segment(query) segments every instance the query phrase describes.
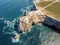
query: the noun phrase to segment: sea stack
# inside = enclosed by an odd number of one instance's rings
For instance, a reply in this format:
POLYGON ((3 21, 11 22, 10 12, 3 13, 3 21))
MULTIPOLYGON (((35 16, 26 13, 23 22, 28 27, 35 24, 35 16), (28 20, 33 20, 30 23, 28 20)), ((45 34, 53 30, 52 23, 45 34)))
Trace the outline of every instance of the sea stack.
POLYGON ((15 33, 13 38, 12 39, 13 44, 14 43, 19 42, 19 34, 17 33, 15 33))

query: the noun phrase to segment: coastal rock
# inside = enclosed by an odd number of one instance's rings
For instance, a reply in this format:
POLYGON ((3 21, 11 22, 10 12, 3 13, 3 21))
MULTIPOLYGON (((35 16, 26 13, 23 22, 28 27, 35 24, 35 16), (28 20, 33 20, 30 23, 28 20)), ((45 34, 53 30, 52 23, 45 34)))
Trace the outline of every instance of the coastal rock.
MULTIPOLYGON (((22 32, 30 32, 30 29, 32 27, 32 24, 37 24, 37 23, 41 23, 42 22, 48 25, 51 25, 52 26, 52 25, 54 23, 55 26, 54 27, 57 27, 57 25, 56 25, 58 21, 55 22, 54 20, 57 20, 58 19, 52 18, 53 16, 51 18, 51 15, 50 16, 46 15, 45 11, 46 12, 46 10, 45 9, 44 10, 40 10, 39 7, 37 8, 37 6, 36 3, 34 3, 36 7, 38 10, 35 11, 26 12, 26 15, 19 18, 20 22, 19 22, 19 27, 22 32), (53 19, 50 21, 50 19, 53 19), (47 18, 47 17, 49 17, 47 18), (56 23, 56 24, 55 23, 56 23)), ((42 1, 47 1, 48 2, 48 1, 55 1, 55 0, 42 0, 42 1)), ((60 28, 59 26, 58 26, 60 28)), ((45 8, 45 7, 44 8, 45 8)), ((43 9, 43 8, 42 8, 43 9)))
POLYGON ((15 33, 15 35, 12 39, 13 44, 14 43, 19 42, 19 34, 17 33, 15 33))
POLYGON ((20 17, 19 21, 20 20, 19 24, 20 22, 19 29, 20 27, 20 31, 25 32, 30 32, 30 27, 31 29, 33 22, 35 24, 43 22, 46 17, 45 15, 41 15, 37 13, 39 11, 31 11, 33 12, 29 12, 25 15, 27 16, 24 16, 20 17))

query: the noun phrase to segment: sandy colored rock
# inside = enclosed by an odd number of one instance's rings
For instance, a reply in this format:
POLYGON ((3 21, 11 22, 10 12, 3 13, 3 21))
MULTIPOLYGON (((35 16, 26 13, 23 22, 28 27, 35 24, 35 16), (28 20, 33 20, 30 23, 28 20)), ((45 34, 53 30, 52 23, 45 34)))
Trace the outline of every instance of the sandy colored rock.
POLYGON ((15 39, 19 39, 19 36, 16 32, 15 35, 14 39, 15 37, 15 39))
POLYGON ((19 26, 21 31, 24 32, 30 32, 30 28, 31 28, 33 23, 36 24, 40 22, 43 22, 46 16, 44 15, 39 14, 41 13, 37 13, 40 11, 36 10, 38 11, 32 11, 30 12, 25 16, 20 17, 20 25, 19 26))

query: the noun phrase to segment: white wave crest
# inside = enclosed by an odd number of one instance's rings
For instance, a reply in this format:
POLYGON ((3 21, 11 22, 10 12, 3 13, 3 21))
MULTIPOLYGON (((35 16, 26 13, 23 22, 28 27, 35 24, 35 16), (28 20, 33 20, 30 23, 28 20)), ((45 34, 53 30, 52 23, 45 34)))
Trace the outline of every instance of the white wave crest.
POLYGON ((3 20, 5 18, 0 18, 0 20, 3 20))

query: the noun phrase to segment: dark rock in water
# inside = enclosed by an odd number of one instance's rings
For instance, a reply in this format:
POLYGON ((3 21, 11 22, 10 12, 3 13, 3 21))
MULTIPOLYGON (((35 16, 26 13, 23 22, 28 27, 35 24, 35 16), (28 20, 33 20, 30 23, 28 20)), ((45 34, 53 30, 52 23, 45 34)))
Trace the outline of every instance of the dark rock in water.
POLYGON ((19 33, 24 33, 21 31, 19 31, 19 33))
POLYGON ((17 33, 22 33, 22 32, 19 27, 19 21, 15 23, 14 27, 17 33))
MULTIPOLYGON (((33 11, 37 10, 34 4, 33 6, 29 8, 31 10, 29 11, 33 11)), ((25 17, 27 12, 26 11, 28 10, 24 11, 24 15, 25 17)))
POLYGON ((26 10, 24 13, 24 16, 26 16, 26 10))
POLYGON ((18 22, 17 24, 16 22, 14 26, 15 30, 18 30, 19 26, 18 22))
POLYGON ((16 22, 14 26, 14 27, 16 31, 19 30, 19 22, 16 22))
POLYGON ((33 11, 37 10, 34 4, 31 8, 31 11, 33 11))

